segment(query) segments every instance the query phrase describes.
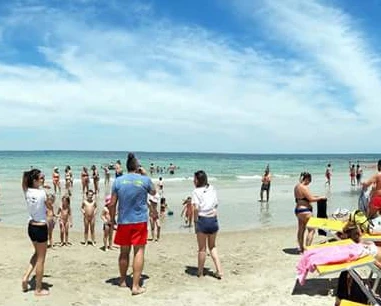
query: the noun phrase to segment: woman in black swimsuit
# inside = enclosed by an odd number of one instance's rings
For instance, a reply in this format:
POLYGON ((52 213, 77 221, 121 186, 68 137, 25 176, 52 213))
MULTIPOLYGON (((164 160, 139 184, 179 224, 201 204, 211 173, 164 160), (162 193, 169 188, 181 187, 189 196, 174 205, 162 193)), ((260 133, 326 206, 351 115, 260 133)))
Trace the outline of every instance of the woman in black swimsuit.
MULTIPOLYGON (((320 200, 326 199, 325 195, 321 197, 312 195, 308 187, 311 182, 312 178, 310 173, 305 172, 301 174, 300 181, 294 188, 294 193, 296 205, 294 212, 298 220, 298 225, 297 238, 299 246, 299 249, 302 253, 304 250, 304 237, 306 229, 306 226, 310 217, 312 216, 312 207, 311 202, 316 202, 320 200)), ((313 239, 314 233, 314 229, 307 228, 308 232, 306 242, 306 246, 311 245, 313 239)))

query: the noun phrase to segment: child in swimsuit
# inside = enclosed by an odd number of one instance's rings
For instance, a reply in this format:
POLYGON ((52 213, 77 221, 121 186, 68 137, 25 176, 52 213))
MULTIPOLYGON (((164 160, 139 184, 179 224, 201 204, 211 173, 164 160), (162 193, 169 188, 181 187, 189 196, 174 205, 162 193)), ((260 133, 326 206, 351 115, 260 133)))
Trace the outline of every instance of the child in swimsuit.
POLYGON ((62 246, 66 245, 67 246, 72 244, 68 241, 69 231, 69 227, 72 227, 72 216, 70 204, 70 197, 66 195, 62 197, 62 204, 60 208, 58 210, 57 214, 59 218, 60 230, 60 239, 61 241, 60 246, 62 246))
POLYGON ((160 233, 161 227, 158 210, 157 211, 158 205, 158 198, 155 196, 151 196, 150 194, 149 199, 149 217, 151 229, 151 234, 152 240, 157 241, 159 241, 160 237, 160 233), (156 230, 156 240, 155 237, 155 228, 156 230))
POLYGON ((54 167, 53 174, 52 173, 52 178, 54 189, 54 193, 56 194, 58 188, 59 193, 61 193, 60 178, 59 170, 58 167, 54 167))
POLYGON ((103 222, 103 228, 104 236, 103 234, 104 251, 112 249, 113 228, 113 223, 111 219, 110 211, 109 210, 109 206, 111 203, 111 195, 108 195, 105 199, 105 204, 101 214, 101 219, 103 222))
POLYGON ((194 212, 193 211, 193 207, 191 201, 191 197, 187 197, 187 198, 183 203, 183 209, 181 213, 181 217, 184 217, 185 225, 188 225, 186 226, 191 227, 193 223, 193 216, 194 212))
POLYGON ((46 206, 46 214, 48 229, 48 243, 47 247, 53 247, 53 239, 52 235, 55 224, 55 220, 57 216, 55 215, 54 210, 55 195, 53 194, 49 194, 47 195, 46 206))
POLYGON ((160 218, 162 218, 162 220, 165 216, 167 206, 166 201, 167 200, 163 197, 161 198, 160 199, 160 218))
POLYGON ((81 208, 82 214, 83 212, 84 222, 84 244, 87 245, 89 244, 88 237, 88 233, 90 229, 92 242, 91 244, 94 246, 96 245, 95 236, 95 218, 97 210, 97 205, 95 200, 94 199, 94 194, 93 190, 89 190, 86 194, 86 199, 84 199, 81 208))

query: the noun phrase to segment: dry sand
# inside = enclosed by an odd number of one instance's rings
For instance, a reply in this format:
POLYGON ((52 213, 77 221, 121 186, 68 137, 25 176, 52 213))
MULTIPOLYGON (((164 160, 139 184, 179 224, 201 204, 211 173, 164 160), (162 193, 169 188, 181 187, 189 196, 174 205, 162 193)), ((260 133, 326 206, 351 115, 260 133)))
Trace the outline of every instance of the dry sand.
MULTIPOLYGON (((75 306, 86 305, 159 305, 311 305, 333 305, 335 299, 327 293, 336 283, 337 275, 333 275, 333 280, 321 278, 316 275, 309 275, 306 286, 301 287, 296 284, 295 267, 299 257, 295 252, 295 228, 267 229, 226 233, 220 232, 217 243, 225 275, 223 280, 218 280, 209 275, 199 279, 195 276, 197 264, 197 252, 195 234, 164 234, 160 242, 149 242, 146 249, 146 257, 143 275, 147 292, 139 296, 131 296, 130 288, 121 288, 116 285, 118 278, 118 269, 117 262, 119 250, 105 252, 100 249, 102 235, 98 234, 98 243, 97 247, 80 245, 82 234, 75 232, 70 233, 73 245, 69 247, 56 247, 48 250, 43 281, 50 290, 50 296, 36 298, 31 290, 25 293, 21 293, 21 279, 33 249, 24 228, 11 228, 1 224, 0 229, 0 239, 2 243, 0 269, 0 284, 1 294, 0 305, 71 305, 75 306)), ((209 255, 205 267, 214 270, 212 261, 209 255)), ((60 233, 55 229, 55 240, 60 233)))

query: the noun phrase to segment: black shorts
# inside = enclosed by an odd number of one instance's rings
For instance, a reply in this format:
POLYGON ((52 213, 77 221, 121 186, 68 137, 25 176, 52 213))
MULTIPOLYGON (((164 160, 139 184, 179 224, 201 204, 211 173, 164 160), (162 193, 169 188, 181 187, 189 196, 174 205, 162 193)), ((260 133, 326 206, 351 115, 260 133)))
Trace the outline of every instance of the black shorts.
POLYGON ((270 183, 266 184, 262 184, 261 187, 261 191, 270 191, 270 183))
POLYGON ((48 238, 48 227, 45 223, 45 225, 34 225, 29 223, 28 228, 28 234, 32 242, 36 242, 41 243, 47 242, 48 238))
POLYGON ((219 229, 219 227, 217 217, 205 217, 199 216, 197 221, 196 224, 196 233, 200 232, 204 234, 212 234, 216 233, 219 229))

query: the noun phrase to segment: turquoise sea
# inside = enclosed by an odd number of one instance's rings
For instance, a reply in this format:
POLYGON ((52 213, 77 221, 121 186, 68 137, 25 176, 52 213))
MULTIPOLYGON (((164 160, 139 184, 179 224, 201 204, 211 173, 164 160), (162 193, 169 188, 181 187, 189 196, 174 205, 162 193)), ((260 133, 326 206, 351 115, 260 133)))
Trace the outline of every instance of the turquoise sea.
MULTIPOLYGON (((167 168, 171 163, 179 167, 173 176, 167 173, 152 175, 153 182, 157 182, 159 176, 163 176, 165 195, 170 209, 174 211, 174 216, 167 216, 163 226, 163 232, 187 232, 180 217, 182 199, 189 195, 193 189, 193 173, 199 169, 206 170, 210 181, 217 189, 220 203, 219 208, 219 216, 222 230, 226 231, 278 226, 297 225, 293 210, 294 206, 293 189, 302 171, 309 171, 314 178, 310 188, 314 194, 325 194, 328 198, 328 211, 332 212, 339 207, 353 209, 357 206, 358 188, 350 186, 348 162, 360 163, 364 170, 364 179, 376 171, 374 167, 381 155, 371 154, 311 154, 307 155, 291 154, 286 155, 272 154, 228 154, 206 153, 169 153, 135 152, 142 165, 148 170, 151 163, 157 166, 167 168), (270 202, 266 204, 258 202, 262 174, 268 163, 273 178, 271 187, 270 202), (329 189, 325 184, 324 171, 328 163, 332 163, 333 171, 332 185, 329 189)), ((120 160, 124 166, 127 152, 99 151, 0 151, 0 217, 5 224, 20 226, 26 225, 27 216, 21 189, 21 177, 23 171, 36 166, 46 174, 48 184, 51 184, 51 174, 54 167, 59 167, 61 174, 61 187, 65 186, 62 179, 65 166, 70 165, 73 171, 75 182, 72 204, 74 220, 74 229, 79 230, 83 228, 79 209, 82 197, 80 186, 79 174, 83 166, 90 168, 93 164, 99 167, 120 160)), ((98 200, 100 209, 103 205, 103 197, 110 191, 103 186, 103 171, 99 170, 101 177, 101 192, 98 200)), ((100 218, 96 228, 101 229, 100 218)), ((58 200, 56 206, 60 205, 58 200)))

